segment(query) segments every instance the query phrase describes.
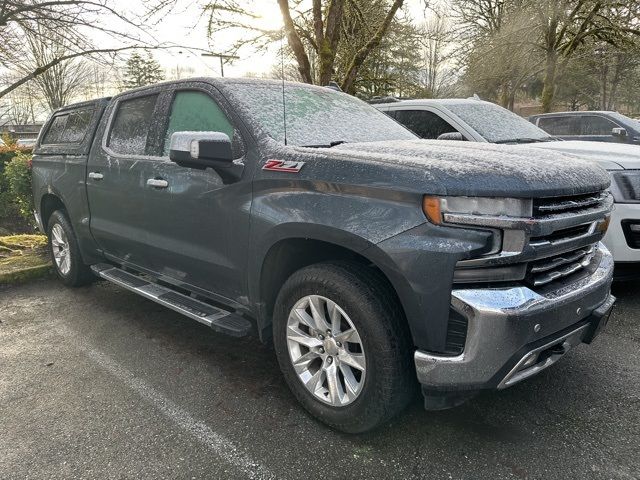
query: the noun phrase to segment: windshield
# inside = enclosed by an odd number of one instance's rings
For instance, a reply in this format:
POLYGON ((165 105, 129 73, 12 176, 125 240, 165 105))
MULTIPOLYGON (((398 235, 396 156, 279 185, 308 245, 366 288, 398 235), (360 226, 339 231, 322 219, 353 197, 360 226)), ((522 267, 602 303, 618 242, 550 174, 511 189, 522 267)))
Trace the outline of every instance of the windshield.
MULTIPOLYGON (((285 87, 286 109, 286 128, 287 144, 299 146, 332 146, 340 143, 367 142, 390 140, 417 139, 415 135, 381 112, 355 97, 326 88, 287 83, 285 87)), ((274 83, 245 83, 240 82, 227 84, 232 95, 262 127, 270 137, 284 144, 283 99, 282 85, 274 83)))
POLYGON ((497 105, 479 101, 466 103, 445 103, 446 108, 459 117, 476 131, 485 139, 492 143, 509 143, 547 141, 554 140, 547 133, 530 122, 510 111, 497 105))
POLYGON ((640 121, 631 118, 617 112, 613 112, 612 114, 611 112, 611 117, 620 121, 627 124, 628 125, 633 128, 640 131, 640 121))

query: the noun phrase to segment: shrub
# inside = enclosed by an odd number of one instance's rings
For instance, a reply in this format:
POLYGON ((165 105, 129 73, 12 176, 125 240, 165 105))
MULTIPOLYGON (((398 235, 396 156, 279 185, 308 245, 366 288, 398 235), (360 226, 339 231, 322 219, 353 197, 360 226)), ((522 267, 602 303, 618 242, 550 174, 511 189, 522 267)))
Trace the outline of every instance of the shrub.
POLYGON ((27 232, 33 229, 32 206, 30 155, 30 150, 4 146, 0 148, 0 230, 7 232, 27 232))
POLYGON ((21 153, 13 158, 5 167, 4 175, 7 182, 9 192, 22 217, 26 219, 30 219, 33 211, 33 204, 31 184, 31 156, 21 153))
POLYGON ((16 141, 9 132, 4 132, 0 137, 3 141, 6 147, 12 148, 16 147, 16 141))

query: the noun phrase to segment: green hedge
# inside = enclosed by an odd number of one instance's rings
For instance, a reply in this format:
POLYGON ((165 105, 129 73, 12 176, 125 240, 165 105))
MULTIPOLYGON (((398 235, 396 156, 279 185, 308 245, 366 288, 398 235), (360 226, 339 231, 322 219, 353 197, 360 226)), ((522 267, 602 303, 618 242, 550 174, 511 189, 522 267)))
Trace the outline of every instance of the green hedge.
POLYGON ((29 231, 33 229, 31 178, 31 150, 14 147, 0 147, 0 228, 12 233, 29 231))

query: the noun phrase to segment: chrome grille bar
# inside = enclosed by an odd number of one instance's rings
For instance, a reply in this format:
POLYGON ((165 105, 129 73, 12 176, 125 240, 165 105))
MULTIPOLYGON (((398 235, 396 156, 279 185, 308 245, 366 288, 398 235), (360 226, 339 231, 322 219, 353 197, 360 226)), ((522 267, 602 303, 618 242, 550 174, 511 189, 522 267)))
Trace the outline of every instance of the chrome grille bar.
POLYGON ((540 273, 555 269, 567 264, 574 262, 587 255, 593 253, 595 247, 592 246, 574 251, 560 256, 554 257, 548 260, 542 260, 538 262, 534 262, 534 265, 531 269, 531 273, 540 273))
POLYGON ((600 204, 606 199, 608 194, 605 192, 594 195, 567 197, 560 197, 548 199, 538 199, 534 201, 534 213, 547 214, 556 213, 569 210, 577 210, 591 207, 600 204))
POLYGON ((535 286, 542 286, 552 282, 553 281, 576 273, 589 265, 594 257, 594 249, 591 247, 591 252, 587 254, 578 255, 579 260, 573 263, 567 262, 565 258, 561 257, 554 257, 557 258, 562 258, 563 261, 562 266, 552 270, 547 270, 539 274, 533 274, 529 282, 535 286))

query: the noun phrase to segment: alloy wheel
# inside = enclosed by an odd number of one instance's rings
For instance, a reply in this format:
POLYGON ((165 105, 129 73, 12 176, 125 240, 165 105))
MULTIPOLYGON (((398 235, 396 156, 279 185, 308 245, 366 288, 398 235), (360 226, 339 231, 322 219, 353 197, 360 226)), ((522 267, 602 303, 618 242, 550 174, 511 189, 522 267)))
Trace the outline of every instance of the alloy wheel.
POLYGON ((342 308, 332 300, 318 295, 309 295, 299 300, 290 311, 287 323, 287 342, 289 354, 295 371, 299 379, 316 398, 335 407, 345 406, 353 402, 362 391, 366 375, 366 358, 361 338, 354 324, 342 308))
POLYGON ((67 275, 71 268, 71 263, 69 242, 65 233, 60 224, 56 223, 52 228, 51 233, 51 246, 54 260, 59 271, 63 275, 67 275))

